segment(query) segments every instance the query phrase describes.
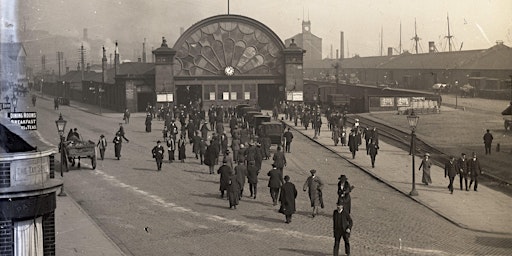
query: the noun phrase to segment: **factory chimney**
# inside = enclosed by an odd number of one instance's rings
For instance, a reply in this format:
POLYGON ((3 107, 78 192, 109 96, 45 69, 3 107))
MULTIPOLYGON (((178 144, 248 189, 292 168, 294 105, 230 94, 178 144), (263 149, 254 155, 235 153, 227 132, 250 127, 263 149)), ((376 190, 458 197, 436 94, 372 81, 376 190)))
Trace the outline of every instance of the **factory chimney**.
POLYGON ((340 59, 344 59, 344 33, 342 30, 340 33, 340 59))

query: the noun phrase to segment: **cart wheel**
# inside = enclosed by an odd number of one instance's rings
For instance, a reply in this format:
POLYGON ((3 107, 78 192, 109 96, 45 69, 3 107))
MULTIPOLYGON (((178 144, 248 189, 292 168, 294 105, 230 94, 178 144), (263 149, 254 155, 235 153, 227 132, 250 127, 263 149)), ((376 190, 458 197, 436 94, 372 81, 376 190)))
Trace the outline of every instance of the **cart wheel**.
POLYGON ((96 169, 96 156, 92 156, 91 159, 92 164, 92 168, 93 170, 96 169))

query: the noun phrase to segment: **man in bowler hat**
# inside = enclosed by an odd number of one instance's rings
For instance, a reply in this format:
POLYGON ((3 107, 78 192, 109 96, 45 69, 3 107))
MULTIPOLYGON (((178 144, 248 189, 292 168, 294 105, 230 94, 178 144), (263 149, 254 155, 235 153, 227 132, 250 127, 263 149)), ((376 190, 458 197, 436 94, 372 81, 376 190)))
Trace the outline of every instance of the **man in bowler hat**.
POLYGON ((346 255, 350 255, 350 247, 349 238, 351 233, 353 222, 348 211, 344 210, 343 204, 337 204, 337 209, 334 210, 333 215, 333 230, 335 242, 334 244, 333 255, 338 256, 339 254, 339 247, 341 238, 343 238, 345 246, 345 251, 346 255))

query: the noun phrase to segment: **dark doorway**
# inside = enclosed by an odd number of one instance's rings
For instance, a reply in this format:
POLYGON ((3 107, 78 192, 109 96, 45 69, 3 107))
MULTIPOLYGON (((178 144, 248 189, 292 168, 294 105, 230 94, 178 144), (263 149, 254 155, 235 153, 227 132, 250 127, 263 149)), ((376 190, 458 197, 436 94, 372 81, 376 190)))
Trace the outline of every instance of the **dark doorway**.
POLYGON ((259 84, 258 87, 258 105, 263 109, 273 109, 274 104, 276 104, 283 100, 284 100, 284 86, 280 85, 272 84, 259 84))
POLYGON ((201 98, 202 92, 202 86, 200 85, 178 85, 180 86, 176 86, 176 94, 175 103, 179 105, 182 104, 188 106, 192 103, 198 102, 201 98))
POLYGON ((145 112, 148 104, 154 105, 154 97, 153 93, 149 92, 140 92, 138 93, 137 94, 137 112, 145 112))

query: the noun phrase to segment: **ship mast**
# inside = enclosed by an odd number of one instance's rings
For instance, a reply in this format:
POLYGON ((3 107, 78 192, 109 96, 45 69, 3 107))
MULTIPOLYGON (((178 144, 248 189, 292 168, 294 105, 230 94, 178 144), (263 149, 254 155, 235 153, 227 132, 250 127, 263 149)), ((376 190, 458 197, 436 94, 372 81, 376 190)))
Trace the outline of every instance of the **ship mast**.
POLYGON ((449 51, 450 53, 452 50, 452 41, 453 35, 450 34, 450 26, 448 13, 447 12, 447 17, 448 31, 448 35, 444 37, 448 39, 449 51))
POLYGON ((415 36, 410 40, 414 40, 415 42, 415 51, 417 55, 418 53, 418 43, 420 39, 417 34, 416 22, 416 18, 415 21, 415 36))

